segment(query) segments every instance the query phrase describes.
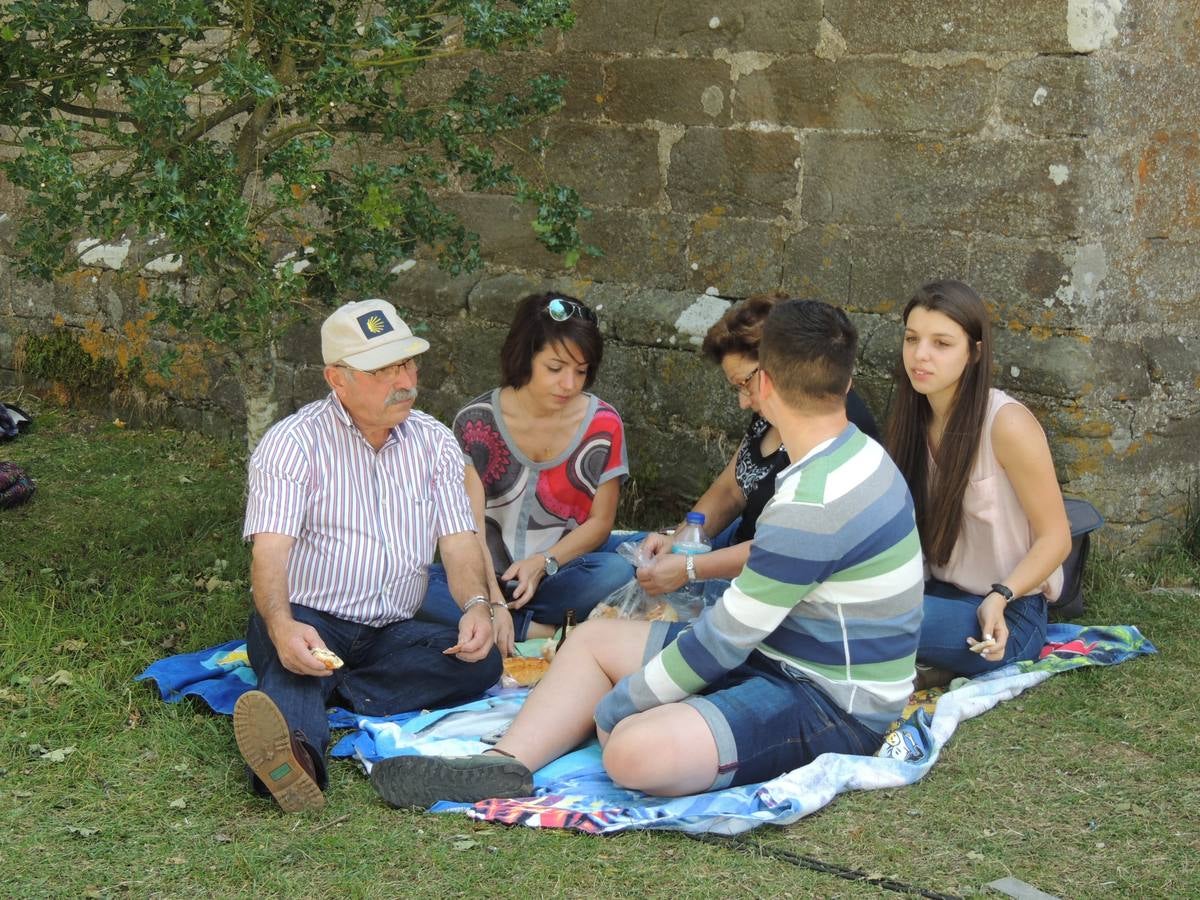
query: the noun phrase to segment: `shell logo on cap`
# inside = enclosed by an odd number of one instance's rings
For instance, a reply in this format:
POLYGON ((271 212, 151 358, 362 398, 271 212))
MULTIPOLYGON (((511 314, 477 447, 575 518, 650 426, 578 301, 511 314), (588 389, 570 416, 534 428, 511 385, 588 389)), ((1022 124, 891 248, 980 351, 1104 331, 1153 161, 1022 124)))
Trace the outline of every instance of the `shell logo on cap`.
POLYGON ((382 313, 376 311, 359 316, 357 320, 365 338, 369 339, 374 338, 394 330, 393 326, 382 313))

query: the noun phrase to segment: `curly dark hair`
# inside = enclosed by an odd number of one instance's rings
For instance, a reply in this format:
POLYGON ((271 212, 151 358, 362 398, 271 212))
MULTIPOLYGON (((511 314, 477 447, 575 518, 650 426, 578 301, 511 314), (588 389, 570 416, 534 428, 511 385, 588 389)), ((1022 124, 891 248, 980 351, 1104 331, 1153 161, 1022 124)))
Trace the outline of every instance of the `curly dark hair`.
POLYGON ((734 353, 757 360, 763 325, 772 308, 787 296, 782 294, 763 294, 750 296, 731 306, 706 334, 701 347, 702 354, 719 366, 726 355, 734 353))

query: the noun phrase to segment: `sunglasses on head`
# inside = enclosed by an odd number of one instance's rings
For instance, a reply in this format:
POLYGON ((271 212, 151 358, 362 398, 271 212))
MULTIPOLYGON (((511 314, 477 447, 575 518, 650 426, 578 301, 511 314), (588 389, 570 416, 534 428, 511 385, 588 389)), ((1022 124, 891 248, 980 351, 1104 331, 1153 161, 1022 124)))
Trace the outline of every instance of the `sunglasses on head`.
POLYGON ((547 313, 555 322, 564 322, 572 316, 577 315, 584 320, 593 324, 597 324, 597 317, 593 311, 578 301, 553 298, 545 308, 547 313))

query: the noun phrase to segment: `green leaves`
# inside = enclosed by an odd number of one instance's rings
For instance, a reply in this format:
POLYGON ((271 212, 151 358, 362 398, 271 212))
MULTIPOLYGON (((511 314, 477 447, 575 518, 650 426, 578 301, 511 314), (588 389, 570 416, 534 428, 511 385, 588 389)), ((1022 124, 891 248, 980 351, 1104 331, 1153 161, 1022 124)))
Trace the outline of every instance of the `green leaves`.
POLYGON ((577 192, 573 189, 562 185, 553 185, 543 190, 528 188, 517 196, 521 199, 537 202, 537 217, 531 225, 541 243, 553 252, 563 254, 565 267, 574 267, 583 251, 592 256, 599 256, 601 251, 592 245, 583 245, 578 230, 578 221, 590 218, 590 212, 581 205, 577 192))
POLYGON ((0 31, 7 77, 0 99, 0 132, 18 151, 0 166, 25 193, 31 215, 22 216, 19 236, 24 270, 46 277, 75 267, 74 242, 80 239, 154 241, 153 256, 177 255, 193 288, 151 290, 161 319, 236 348, 251 348, 321 303, 384 288, 395 265, 427 246, 452 273, 480 264, 479 239, 439 202, 451 186, 511 195, 538 208, 533 227, 540 240, 572 266, 583 251, 576 224, 588 215, 572 189, 529 182, 511 157, 530 141, 505 142, 502 136, 560 108, 563 80, 540 74, 522 84, 484 73, 482 64, 452 82, 453 65, 442 66, 434 78, 414 77, 431 61, 469 49, 496 51, 530 46, 548 29, 570 27, 570 0, 384 0, 366 7, 356 0, 257 0, 252 4, 215 4, 198 0, 132 0, 112 5, 43 0, 13 0, 0 7, 0 31))
POLYGON ((191 121, 186 103, 189 92, 188 85, 172 78, 163 65, 153 65, 144 74, 130 76, 127 82, 128 88, 125 99, 134 120, 141 126, 138 130, 144 141, 155 142, 161 146, 164 140, 178 139, 191 121))
POLYGON ((230 100, 235 101, 248 95, 260 100, 272 98, 281 93, 281 85, 271 73, 262 60, 252 56, 245 45, 239 45, 231 52, 229 57, 220 63, 220 74, 214 82, 215 89, 230 100))

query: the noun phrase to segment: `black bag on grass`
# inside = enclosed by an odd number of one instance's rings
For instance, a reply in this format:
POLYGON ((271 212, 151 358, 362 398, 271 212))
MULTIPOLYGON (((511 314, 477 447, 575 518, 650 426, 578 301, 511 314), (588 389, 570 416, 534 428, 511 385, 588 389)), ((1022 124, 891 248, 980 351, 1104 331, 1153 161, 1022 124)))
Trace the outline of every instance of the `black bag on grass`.
POLYGON ((0 403, 0 441, 12 439, 27 430, 32 418, 22 409, 12 404, 0 403))
POLYGON ((0 461, 0 509, 14 507, 28 500, 35 490, 34 482, 29 477, 26 472, 15 464, 10 462, 0 461))
POLYGON ((1063 564, 1064 581, 1062 591, 1058 599, 1048 603, 1050 612, 1058 619, 1070 619, 1080 617, 1085 611, 1085 602, 1083 592, 1083 574, 1090 551, 1090 534, 1104 524, 1104 519, 1092 504, 1084 500, 1065 497, 1064 501, 1071 531, 1072 543, 1071 550, 1063 564))

